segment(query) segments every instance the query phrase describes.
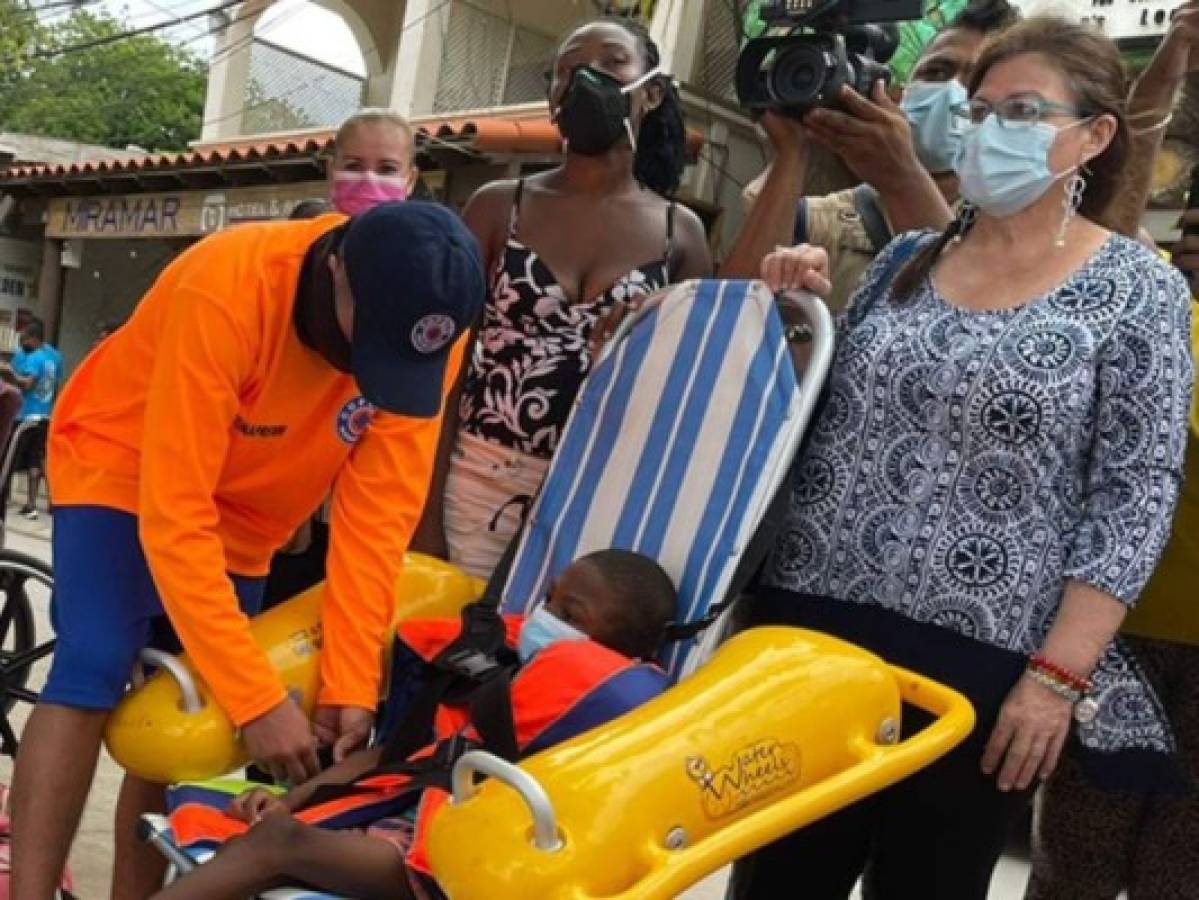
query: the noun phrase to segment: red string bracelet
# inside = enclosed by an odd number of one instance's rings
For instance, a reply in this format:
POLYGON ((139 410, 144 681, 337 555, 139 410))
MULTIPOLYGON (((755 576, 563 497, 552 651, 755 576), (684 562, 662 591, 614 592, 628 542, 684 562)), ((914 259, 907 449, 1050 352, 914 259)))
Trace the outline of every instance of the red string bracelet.
POLYGON ((1029 657, 1030 666, 1060 681, 1081 694, 1087 694, 1091 692, 1093 685, 1091 681, 1055 663, 1041 655, 1035 654, 1029 657))

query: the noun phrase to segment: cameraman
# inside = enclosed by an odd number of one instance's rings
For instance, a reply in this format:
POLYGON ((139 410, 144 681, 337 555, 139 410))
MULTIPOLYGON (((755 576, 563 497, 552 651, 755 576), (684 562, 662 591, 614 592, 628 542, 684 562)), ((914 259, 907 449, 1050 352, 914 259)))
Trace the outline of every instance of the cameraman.
POLYGON ((801 123, 772 110, 761 121, 776 152, 772 164, 744 190, 749 213, 722 272, 756 275, 762 258, 778 246, 807 242, 827 249, 834 288, 828 302, 834 313, 842 311, 871 261, 895 234, 918 228, 942 229, 951 219, 949 206, 958 202, 958 187, 952 164, 959 137, 952 132, 948 106, 967 97, 964 84, 986 38, 1018 20, 1018 11, 1005 0, 974 0, 926 47, 914 71, 904 102, 897 106, 878 82, 869 100, 848 88, 843 89, 845 112, 821 108, 809 112, 801 123), (864 184, 820 197, 803 197, 810 141, 834 152, 864 184))

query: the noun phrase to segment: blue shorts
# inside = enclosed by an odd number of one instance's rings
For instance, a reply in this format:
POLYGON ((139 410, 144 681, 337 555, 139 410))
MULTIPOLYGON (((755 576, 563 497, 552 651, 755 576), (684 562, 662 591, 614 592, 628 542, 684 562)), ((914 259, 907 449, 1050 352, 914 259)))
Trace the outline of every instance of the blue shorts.
MULTIPOLYGON (((40 698, 43 702, 78 708, 105 710, 113 708, 123 695, 139 652, 147 646, 178 653, 181 646, 166 617, 139 541, 137 518, 129 513, 100 506, 60 506, 55 509, 53 528, 54 589, 50 612, 57 639, 50 675, 40 698)), ((260 609, 265 578, 231 576, 243 611, 253 616, 260 609)))

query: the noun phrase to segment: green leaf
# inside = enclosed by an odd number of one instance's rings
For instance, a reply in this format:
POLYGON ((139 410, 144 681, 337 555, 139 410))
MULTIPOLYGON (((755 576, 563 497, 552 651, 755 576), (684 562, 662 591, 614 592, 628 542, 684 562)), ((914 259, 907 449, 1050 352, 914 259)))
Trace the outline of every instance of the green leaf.
POLYGON ((14 0, 0 0, 0 129, 118 147, 136 145, 152 150, 179 150, 199 136, 206 84, 206 66, 196 55, 151 34, 130 37, 90 49, 61 53, 55 51, 125 32, 127 23, 106 13, 77 10, 65 18, 41 24, 14 0))

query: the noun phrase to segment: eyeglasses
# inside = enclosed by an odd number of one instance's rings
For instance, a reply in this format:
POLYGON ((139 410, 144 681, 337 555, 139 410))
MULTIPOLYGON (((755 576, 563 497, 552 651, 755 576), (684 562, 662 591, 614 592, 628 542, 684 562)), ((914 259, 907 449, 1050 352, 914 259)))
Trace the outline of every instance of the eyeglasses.
POLYGON ((980 125, 993 113, 997 118, 1001 126, 1007 128, 1027 128, 1037 124, 1048 115, 1062 115, 1077 118, 1084 117, 1081 112, 1071 107, 1045 100, 1039 97, 1012 97, 995 104, 977 98, 954 105, 951 110, 955 117, 971 125, 980 125))

